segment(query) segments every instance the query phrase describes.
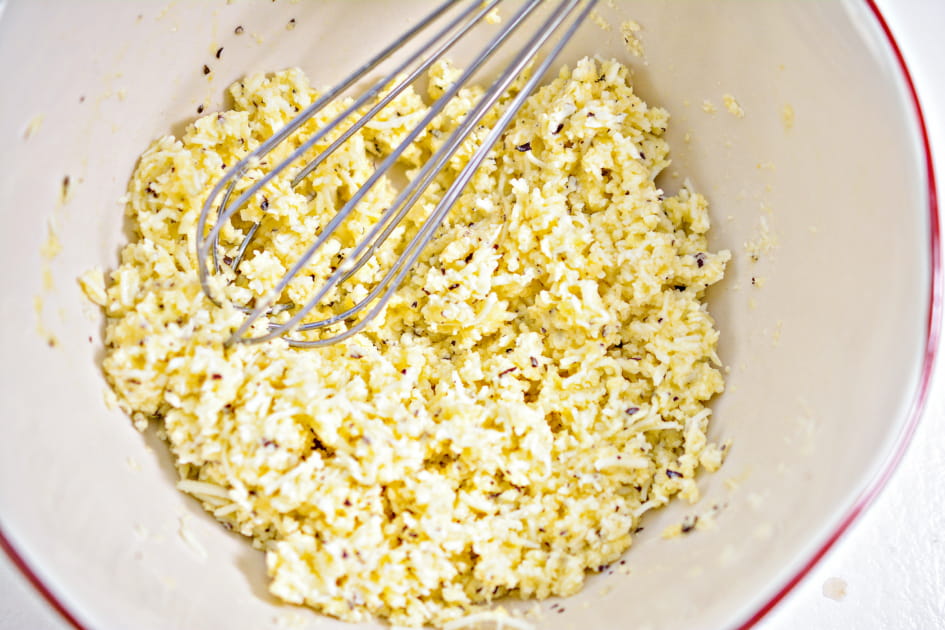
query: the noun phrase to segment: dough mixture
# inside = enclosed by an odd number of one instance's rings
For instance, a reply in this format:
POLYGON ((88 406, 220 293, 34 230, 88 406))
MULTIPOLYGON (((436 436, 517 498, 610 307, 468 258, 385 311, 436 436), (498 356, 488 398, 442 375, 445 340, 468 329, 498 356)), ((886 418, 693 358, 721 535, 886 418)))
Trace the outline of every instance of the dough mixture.
MULTIPOLYGON (((181 487, 226 526, 249 537, 266 555, 274 595, 352 622, 378 615, 398 625, 443 625, 504 596, 539 598, 576 593, 586 577, 627 551, 641 515, 676 496, 695 501, 697 470, 718 468, 723 450, 706 440, 710 398, 724 389, 715 350, 718 333, 705 305, 706 288, 721 279, 729 253, 707 251, 707 200, 688 188, 666 197, 653 180, 668 164, 667 111, 644 104, 632 91, 629 70, 617 62, 583 59, 533 95, 477 174, 387 309, 364 333, 323 349, 292 349, 282 339, 258 345, 223 346, 244 315, 230 305, 214 306, 200 290, 194 256, 195 220, 210 189, 227 169, 317 97, 301 70, 250 76, 232 86, 233 109, 196 119, 180 139, 161 137, 142 155, 130 183, 127 210, 136 231, 116 270, 85 274, 84 289, 107 313, 105 372, 121 406, 141 429, 154 421, 176 458, 181 487)), ((238 273, 216 283, 232 302, 243 305, 263 295, 422 115, 428 101, 409 89, 295 190, 280 177, 223 230, 222 247, 233 251, 250 222, 262 221, 259 234, 238 273)), ((288 291, 288 299, 302 303, 327 265, 334 265, 396 195, 394 184, 384 181, 288 291)), ((483 90, 467 88, 402 158, 408 175, 436 149, 483 90)), ((389 267, 398 249, 393 244, 332 297, 334 310, 355 303, 389 267)), ((466 146, 392 241, 408 236, 470 153, 466 146)), ((437 97, 459 72, 445 62, 432 69, 427 96, 437 97)), ((340 105, 305 126, 306 136, 340 110, 340 105)))

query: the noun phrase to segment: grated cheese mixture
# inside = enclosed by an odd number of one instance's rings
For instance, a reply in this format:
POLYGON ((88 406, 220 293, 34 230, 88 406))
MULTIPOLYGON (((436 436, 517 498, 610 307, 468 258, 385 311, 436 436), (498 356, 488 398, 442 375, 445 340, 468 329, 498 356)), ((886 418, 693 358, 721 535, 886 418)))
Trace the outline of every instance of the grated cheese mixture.
MULTIPOLYGON (((130 183, 127 210, 136 230, 115 271, 87 273, 82 284, 107 313, 105 373, 119 403, 141 429, 156 421, 177 461, 181 487, 227 527, 242 533, 266 553, 272 594, 352 622, 379 616, 401 626, 452 625, 506 594, 530 599, 576 593, 587 575, 616 560, 629 546, 640 516, 678 496, 693 502, 698 497, 695 474, 721 465, 722 450, 707 442, 708 400, 724 388, 715 351, 718 333, 704 303, 706 288, 721 279, 729 252, 707 252, 708 213, 705 198, 687 189, 666 198, 653 179, 669 164, 665 110, 649 107, 633 93, 628 69, 614 61, 583 60, 534 94, 472 182, 386 311, 362 334, 320 350, 292 349, 282 341, 224 347, 223 342, 244 316, 229 304, 217 308, 201 293, 195 268, 195 222, 208 192, 225 170, 317 98, 301 70, 249 76, 231 87, 234 110, 199 118, 180 139, 161 137, 142 155, 130 183)), ((235 249, 250 221, 263 221, 253 252, 217 289, 239 305, 263 294, 424 113, 427 101, 409 89, 294 191, 282 177, 223 231, 223 248, 235 249)), ((465 147, 394 240, 334 298, 341 307, 355 303, 391 265, 400 242, 430 209, 472 149, 465 147)), ((396 188, 384 181, 310 269, 339 263, 350 243, 391 203, 396 188)), ((407 174, 430 156, 483 90, 470 87, 404 155, 407 174)), ((428 98, 438 96, 459 72, 445 62, 431 71, 428 98)), ((305 273, 288 290, 297 304, 315 284, 305 273)), ((303 128, 303 137, 342 108, 340 104, 303 128)))

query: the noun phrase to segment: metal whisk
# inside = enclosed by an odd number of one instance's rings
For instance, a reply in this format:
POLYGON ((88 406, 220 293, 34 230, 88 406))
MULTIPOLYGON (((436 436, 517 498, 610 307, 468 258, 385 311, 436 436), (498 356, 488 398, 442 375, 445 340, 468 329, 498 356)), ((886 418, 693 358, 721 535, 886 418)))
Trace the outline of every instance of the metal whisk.
MULTIPOLYGON (((287 287, 365 197, 368 191, 392 169, 400 155, 415 141, 469 80, 507 41, 546 0, 527 0, 469 65, 459 78, 430 106, 429 111, 319 233, 300 258, 263 299, 251 306, 233 305, 248 315, 227 343, 259 343, 282 336, 294 347, 315 347, 331 344, 360 332, 384 308, 496 142, 554 60, 595 5, 597 0, 562 0, 549 13, 450 136, 400 192, 393 203, 303 306, 276 304, 287 287), (537 64, 522 88, 506 106, 494 127, 404 248, 393 265, 361 301, 345 311, 320 320, 302 323, 306 317, 333 289, 353 276, 376 252, 491 109, 534 60, 537 64), (343 331, 315 339, 289 338, 289 332, 322 329, 342 322, 349 324, 343 331), (266 334, 247 335, 258 319, 287 310, 294 310, 285 322, 269 321, 266 334), (557 34, 554 44, 545 45, 557 34)), ((252 224, 233 257, 224 257, 219 253, 221 228, 266 185, 347 120, 350 124, 330 146, 302 168, 290 183, 294 188, 338 148, 435 63, 504 0, 447 0, 393 43, 313 103, 279 131, 231 168, 215 186, 202 208, 197 227, 197 266, 203 291, 217 305, 222 304, 211 288, 210 275, 221 273, 221 258, 235 271, 248 250, 260 225, 252 224), (405 45, 444 20, 448 21, 403 62, 371 86, 325 126, 231 201, 239 180, 299 128, 405 45), (217 219, 208 232, 207 222, 216 204, 217 219), (364 115, 350 122, 354 114, 375 101, 364 115), (381 98, 377 97, 401 75, 405 76, 381 98), (448 20, 450 12, 458 10, 459 14, 448 20)))

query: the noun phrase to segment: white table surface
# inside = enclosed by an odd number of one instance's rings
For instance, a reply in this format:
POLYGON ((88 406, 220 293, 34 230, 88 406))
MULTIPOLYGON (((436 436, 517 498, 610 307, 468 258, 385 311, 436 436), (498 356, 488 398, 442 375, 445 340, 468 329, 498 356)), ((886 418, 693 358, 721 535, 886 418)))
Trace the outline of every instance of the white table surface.
MULTIPOLYGON (((880 630, 932 630, 945 628, 945 467, 945 361, 939 361, 924 417, 902 463, 883 493, 799 586, 756 627, 760 630, 833 629, 880 630)), ((940 200, 945 203, 945 0, 876 0, 898 41, 909 66, 922 101, 937 166, 940 200)), ((19 574, 6 557, 0 554, 0 630, 65 630, 69 627, 44 601, 19 574)))

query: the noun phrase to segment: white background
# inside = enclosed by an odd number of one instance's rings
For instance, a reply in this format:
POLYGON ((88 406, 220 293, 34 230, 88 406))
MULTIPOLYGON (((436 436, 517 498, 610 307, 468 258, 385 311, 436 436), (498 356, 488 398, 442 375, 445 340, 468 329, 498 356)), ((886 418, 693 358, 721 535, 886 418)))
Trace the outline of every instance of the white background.
MULTIPOLYGON (((905 459, 880 497, 801 584, 758 626, 759 630, 879 629, 930 630, 945 628, 945 367, 939 362, 925 414, 905 459)), ((876 0, 896 37, 912 73, 923 107, 937 165, 940 199, 945 206, 945 0, 876 0)), ((0 553, 0 630, 64 630, 68 627, 25 582, 5 557, 0 553)))

